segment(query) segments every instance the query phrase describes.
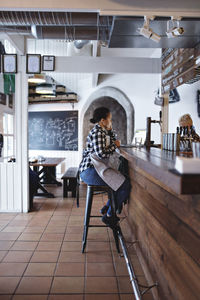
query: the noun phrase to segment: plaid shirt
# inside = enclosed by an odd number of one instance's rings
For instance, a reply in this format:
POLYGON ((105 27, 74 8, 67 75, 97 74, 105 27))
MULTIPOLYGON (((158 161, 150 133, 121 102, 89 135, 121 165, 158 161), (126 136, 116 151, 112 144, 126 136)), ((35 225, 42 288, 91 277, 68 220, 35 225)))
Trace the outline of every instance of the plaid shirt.
POLYGON ((83 157, 81 162, 79 168, 80 173, 90 167, 94 167, 91 161, 90 154, 94 153, 100 158, 106 158, 110 156, 115 150, 116 146, 114 142, 116 138, 112 130, 108 131, 105 130, 98 124, 93 127, 89 133, 86 143, 86 147, 83 152, 83 157), (106 146, 106 135, 110 135, 110 145, 106 146))

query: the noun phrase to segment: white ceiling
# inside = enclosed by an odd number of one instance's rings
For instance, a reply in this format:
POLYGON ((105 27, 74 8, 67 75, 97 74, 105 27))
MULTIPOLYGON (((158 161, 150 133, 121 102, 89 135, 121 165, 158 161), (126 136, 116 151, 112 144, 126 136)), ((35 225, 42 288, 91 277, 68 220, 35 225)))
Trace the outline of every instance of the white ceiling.
POLYGON ((200 16, 200 0, 175 0, 177 1, 171 0, 164 1, 160 0, 97 0, 73 0, 75 1, 67 0, 62 0, 58 1, 50 0, 33 0, 8 0, 6 1, 1 1, 0 5, 0 9, 9 9, 13 8, 23 10, 29 9, 40 10, 45 10, 49 9, 70 11, 98 11, 102 14, 117 15, 142 15, 146 14, 165 15, 197 16, 200 16))

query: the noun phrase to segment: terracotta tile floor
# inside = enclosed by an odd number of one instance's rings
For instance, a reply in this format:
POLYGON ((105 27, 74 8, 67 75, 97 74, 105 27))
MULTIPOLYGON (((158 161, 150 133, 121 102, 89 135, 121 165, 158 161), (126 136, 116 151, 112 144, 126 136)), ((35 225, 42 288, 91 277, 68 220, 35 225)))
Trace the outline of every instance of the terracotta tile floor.
MULTIPOLYGON (((38 198, 34 198, 34 209, 30 214, 0 213, 0 300, 6 300, 10 299, 17 300, 102 300, 129 300, 134 299, 124 258, 119 256, 116 250, 112 235, 112 231, 108 228, 90 228, 88 234, 88 240, 86 250, 84 254, 81 253, 81 245, 85 205, 85 186, 81 184, 80 199, 80 206, 78 209, 73 198, 62 198, 62 187, 51 188, 49 185, 48 190, 54 193, 56 197, 52 199, 38 198)), ((129 252, 135 271, 138 276, 140 282, 144 284, 146 281, 143 272, 132 246, 129 252)), ((96 195, 93 204, 93 211, 96 215, 106 200, 106 195, 96 195)), ((143 298, 145 300, 153 300, 151 293, 147 293, 143 298)), ((126 234, 126 220, 122 222, 122 231, 126 234)), ((93 220, 91 221, 101 224, 101 220, 93 220)))

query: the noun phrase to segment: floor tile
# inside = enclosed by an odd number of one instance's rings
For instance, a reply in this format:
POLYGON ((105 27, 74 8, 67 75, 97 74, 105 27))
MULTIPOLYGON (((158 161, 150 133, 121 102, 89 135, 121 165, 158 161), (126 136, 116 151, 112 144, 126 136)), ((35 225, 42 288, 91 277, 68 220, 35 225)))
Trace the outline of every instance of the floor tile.
POLYGON ((34 241, 35 242, 25 241, 26 242, 20 241, 16 241, 10 249, 11 250, 16 250, 31 251, 35 250, 36 247, 38 243, 34 241))
MULTIPOLYGON (((120 258, 116 250, 112 232, 109 228, 99 228, 97 227, 89 228, 87 244, 85 253, 81 253, 82 244, 83 224, 85 208, 85 185, 81 184, 80 207, 76 208, 76 201, 72 198, 62 198, 62 187, 48 187, 57 197, 50 199, 40 198, 35 198, 34 201, 35 212, 28 214, 0 214, 0 277, 0 300, 50 300, 129 300, 134 298, 124 258, 120 258), (17 289, 16 295, 10 296, 17 289), (118 286, 121 294, 118 294, 118 286), (24 275, 23 279, 20 275, 24 275)), ((141 284, 146 284, 146 280, 144 276, 136 254, 132 249, 128 252, 135 270, 141 284)), ((94 196, 92 212, 98 214, 107 196, 101 195, 94 196)), ((152 300, 151 294, 149 293, 144 296, 144 300, 152 300)), ((126 221, 122 223, 122 232, 126 232, 126 221)), ((92 221, 101 223, 101 219, 92 221)), ((127 240, 130 239, 127 232, 127 240)))
POLYGON ((48 299, 48 295, 16 295, 11 299, 14 300, 46 300, 48 299))
POLYGON ((109 242, 91 241, 87 241, 87 251, 109 251, 111 250, 110 245, 110 243, 109 242))
POLYGON ((52 278, 50 277, 23 277, 17 289, 16 294, 48 294, 49 292, 52 280, 52 278))
POLYGON ((61 262, 63 263, 58 263, 57 266, 55 273, 55 276, 84 276, 84 263, 74 263, 68 262, 70 263, 61 262))
POLYGON ((71 234, 67 233, 66 235, 65 233, 64 240, 65 241, 82 241, 82 238, 83 234, 82 233, 76 234, 71 234))
POLYGON ((0 263, 0 276, 22 276, 23 273, 27 265, 27 263, 0 263))
POLYGON ((6 213, 0 213, 0 220, 3 221, 9 221, 13 219, 15 219, 13 218, 17 215, 15 214, 11 215, 6 213))
POLYGON ((52 227, 55 226, 64 227, 64 229, 67 225, 67 221, 50 221, 48 225, 52 227))
POLYGON ((85 293, 118 293, 117 282, 115 277, 87 277, 86 280, 86 286, 85 293))
POLYGON ((33 253, 32 251, 9 251, 5 257, 4 256, 3 262, 29 262, 30 259, 33 253))
MULTIPOLYGON (((95 300, 93 299, 98 300, 120 300, 119 295, 117 294, 98 294, 100 295, 96 294, 86 294, 85 296, 85 300, 95 300)), ((133 297, 132 300, 134 300, 133 297)))
POLYGON ((58 251, 54 252, 56 251, 35 251, 31 259, 31 262, 57 262, 59 253, 58 251))
POLYGON ((74 295, 70 295, 64 294, 66 295, 50 295, 48 299, 49 300, 82 300, 84 299, 84 295, 78 295, 72 294, 74 295))
POLYGON ((29 221, 25 220, 14 220, 10 222, 9 225, 10 226, 14 226, 19 227, 23 226, 24 227, 28 225, 29 221))
POLYGON ((120 294, 121 293, 131 293, 133 292, 132 285, 131 285, 129 277, 124 276, 122 277, 117 277, 119 289, 120 294))
POLYGON ((14 293, 15 290, 21 278, 19 277, 9 277, 9 279, 8 281, 8 277, 0 277, 0 294, 10 294, 14 293))
POLYGON ((86 268, 86 276, 105 276, 103 277, 110 276, 115 276, 115 271, 113 265, 113 263, 99 263, 95 262, 97 263, 87 263, 86 268))
POLYGON ((40 233, 23 233, 19 236, 18 241, 39 241, 42 234, 40 233))
POLYGON ((55 263, 29 263, 25 273, 24 276, 53 276, 56 265, 55 263))
POLYGON ((0 240, 2 241, 6 240, 4 241, 10 241, 15 240, 19 237, 20 233, 16 232, 0 232, 0 240))
POLYGON ((45 233, 64 233, 65 232, 65 228, 62 226, 47 226, 46 230, 45 228, 45 233))
POLYGON ((8 227, 4 228, 5 229, 1 231, 3 232, 23 232, 25 228, 25 226, 6 226, 8 227))
POLYGON ((0 295, 0 300, 11 300, 12 299, 12 295, 0 295))
POLYGON ((63 244, 61 250, 62 251, 77 251, 81 253, 82 243, 83 242, 63 242, 63 244))
POLYGON ((0 250, 9 250, 14 243, 14 241, 0 241, 0 250))
MULTIPOLYGON (((135 299, 133 294, 120 294, 120 300, 133 300, 135 299)), ((153 300, 153 296, 149 293, 144 295, 143 294, 142 299, 145 300, 153 300)))
POLYGON ((71 294, 83 293, 84 285, 84 277, 55 277, 53 283, 51 290, 51 293, 54 294, 70 293, 71 294))
POLYGON ((43 233, 42 238, 41 236, 41 241, 62 241, 64 237, 64 233, 43 233))
POLYGON ((39 242, 39 243, 36 249, 38 251, 59 251, 61 247, 61 242, 48 242, 43 241, 39 242))
POLYGON ((106 251, 104 252, 97 251, 95 252, 87 252, 86 254, 86 258, 87 262, 93 262, 91 263, 99 262, 104 263, 108 262, 112 262, 112 257, 111 252, 106 251))
POLYGON ((58 261, 61 262, 85 262, 85 259, 86 255, 79 252, 62 251, 61 253, 60 251, 60 255, 58 261))
POLYGON ((0 251, 0 263, 6 255, 7 253, 7 251, 0 251))
POLYGON ((73 234, 78 234, 83 233, 83 226, 74 226, 76 227, 72 226, 67 226, 66 231, 66 233, 73 234))
POLYGON ((43 233, 43 232, 45 229, 45 227, 40 227, 42 226, 39 227, 35 226, 33 227, 26 227, 24 231, 24 233, 43 233))

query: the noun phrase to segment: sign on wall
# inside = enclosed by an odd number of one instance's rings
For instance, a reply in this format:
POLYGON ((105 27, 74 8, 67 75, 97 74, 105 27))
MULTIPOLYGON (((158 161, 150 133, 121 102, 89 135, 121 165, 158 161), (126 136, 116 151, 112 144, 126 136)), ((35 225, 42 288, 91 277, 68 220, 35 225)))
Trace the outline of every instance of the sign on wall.
POLYGON ((41 112, 29 112, 29 150, 51 150, 74 151, 78 151, 78 111, 45 111, 41 112))

